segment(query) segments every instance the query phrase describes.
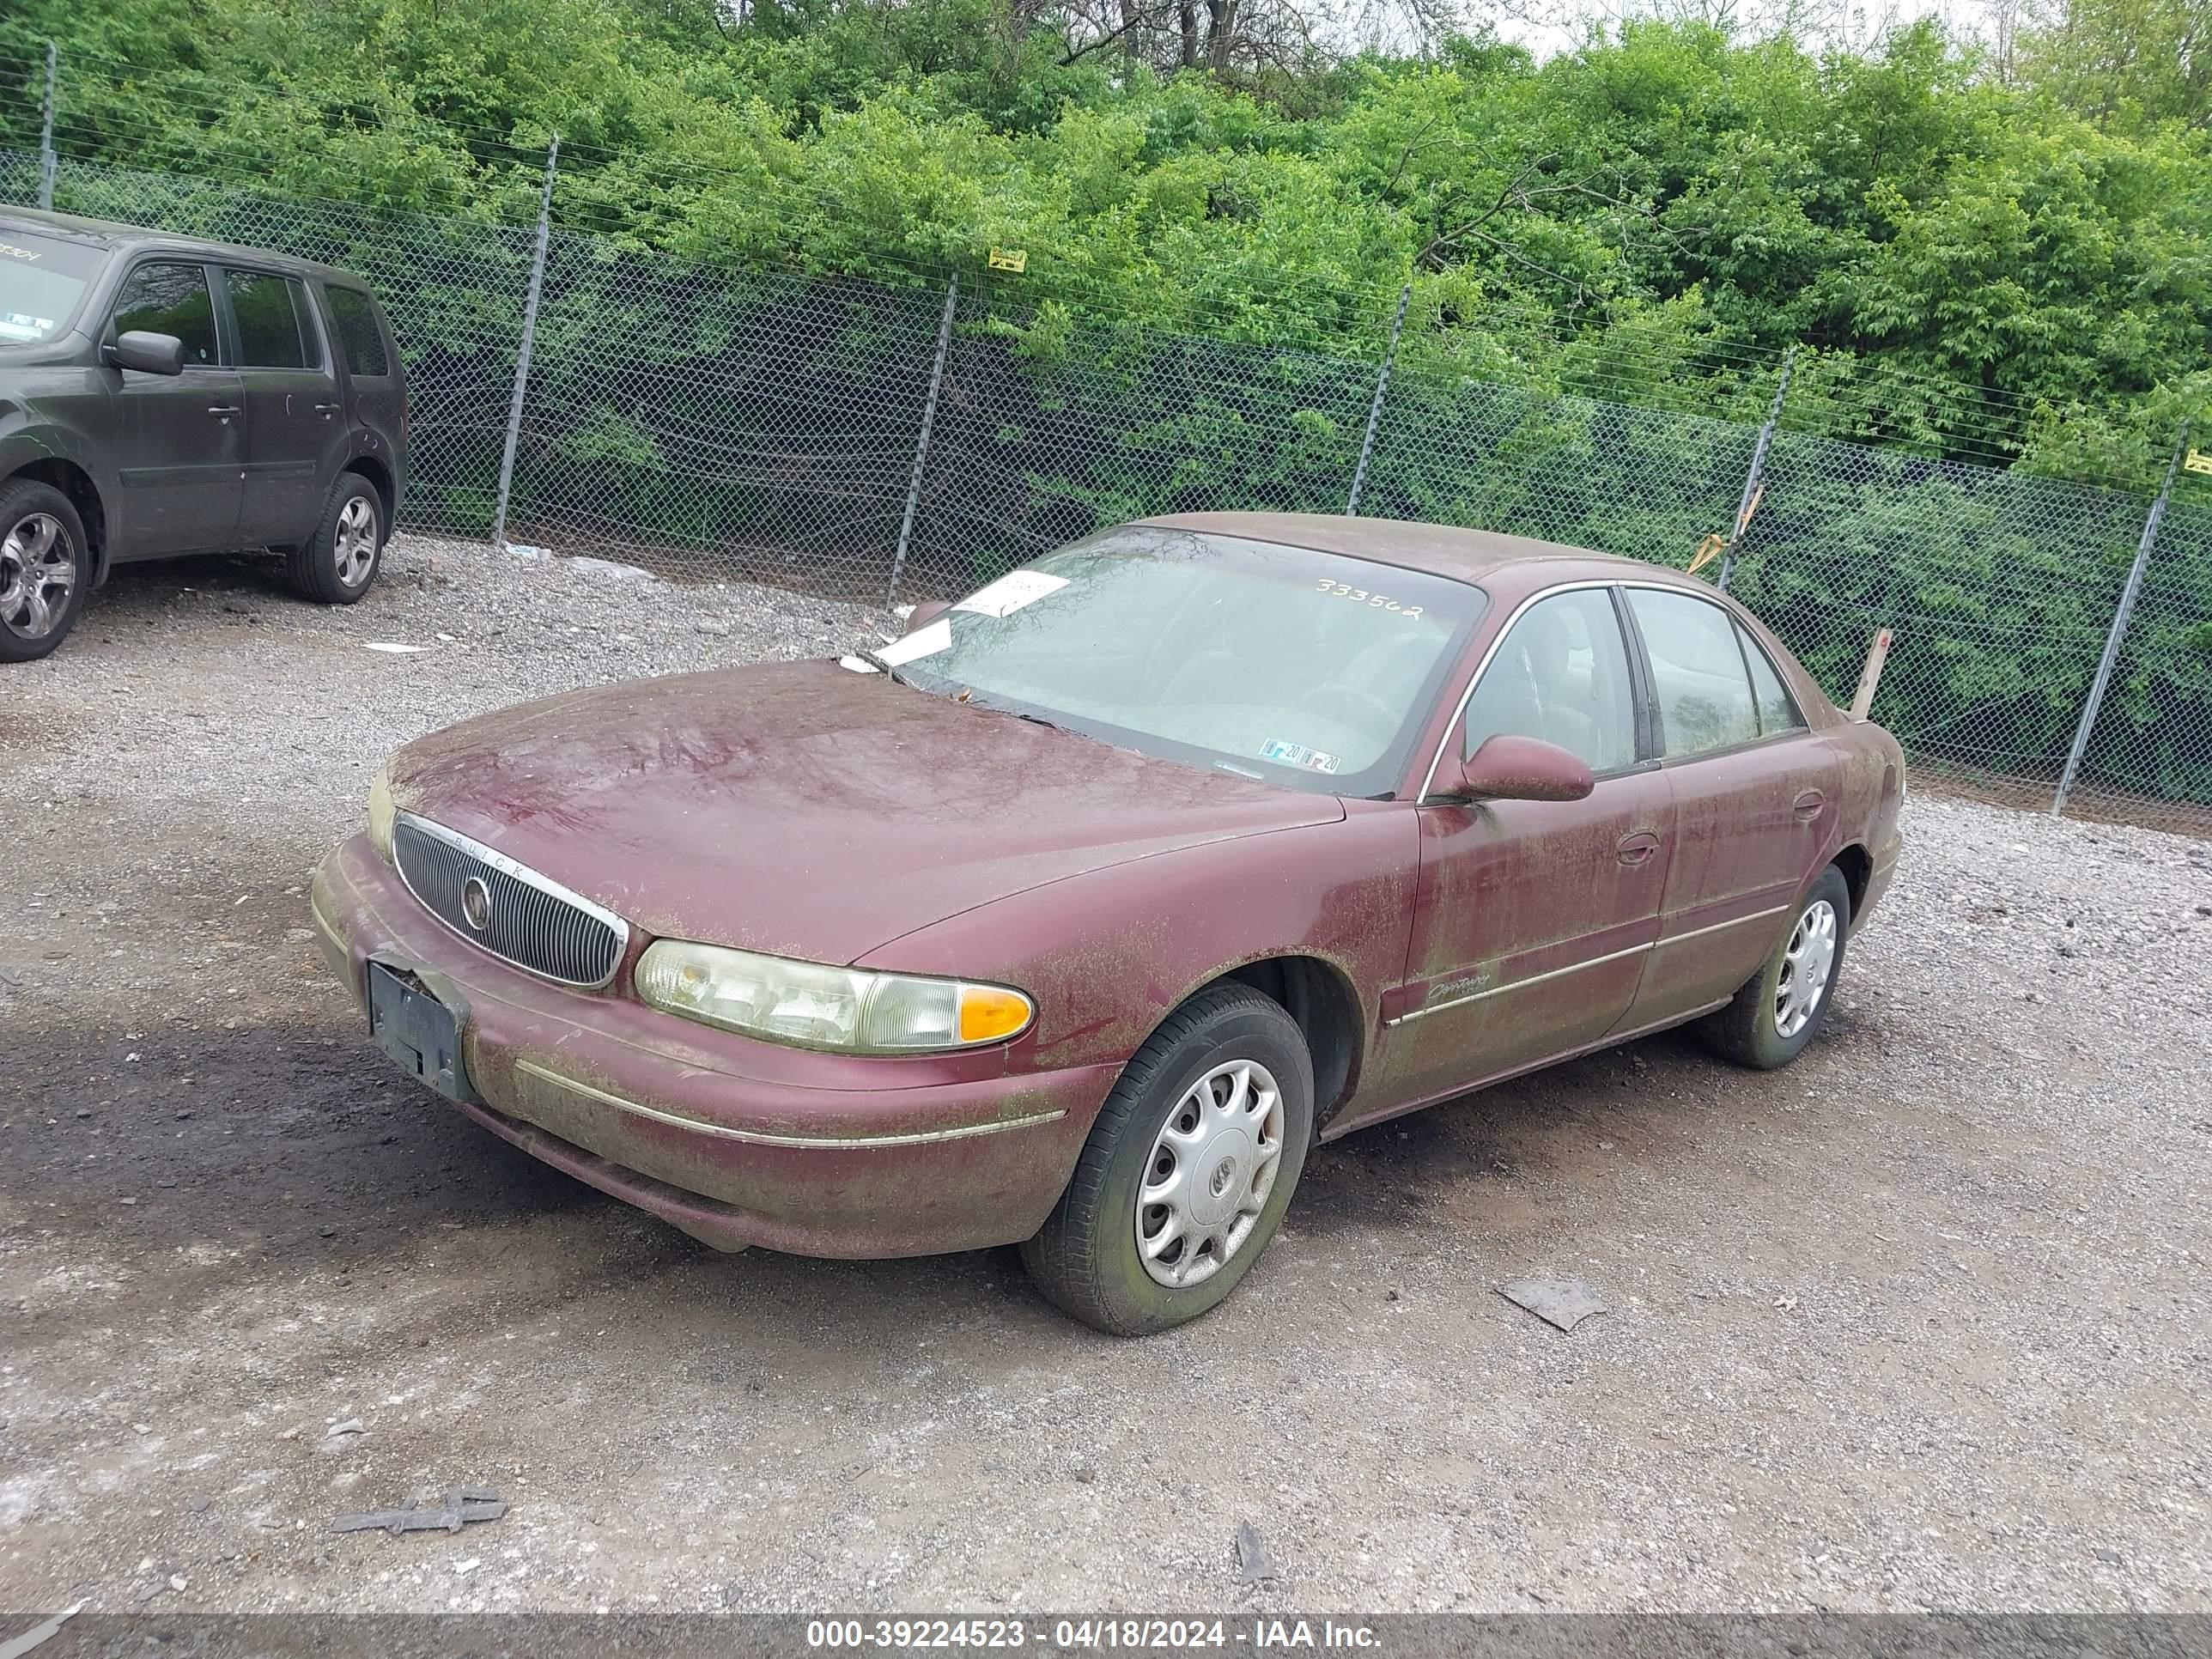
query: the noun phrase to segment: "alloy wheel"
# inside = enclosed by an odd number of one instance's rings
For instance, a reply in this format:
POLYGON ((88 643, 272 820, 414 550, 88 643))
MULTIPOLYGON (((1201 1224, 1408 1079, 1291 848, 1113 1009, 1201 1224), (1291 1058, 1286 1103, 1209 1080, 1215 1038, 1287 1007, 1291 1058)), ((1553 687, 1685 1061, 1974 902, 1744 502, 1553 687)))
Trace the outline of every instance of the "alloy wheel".
POLYGON ((349 589, 366 583, 378 552, 377 507, 367 496, 356 495, 348 500, 337 517, 334 537, 336 571, 340 582, 349 589))
POLYGON ((78 578, 77 562, 69 535, 58 517, 34 511, 16 522, 0 543, 0 623, 18 638, 43 639, 61 625, 78 578))

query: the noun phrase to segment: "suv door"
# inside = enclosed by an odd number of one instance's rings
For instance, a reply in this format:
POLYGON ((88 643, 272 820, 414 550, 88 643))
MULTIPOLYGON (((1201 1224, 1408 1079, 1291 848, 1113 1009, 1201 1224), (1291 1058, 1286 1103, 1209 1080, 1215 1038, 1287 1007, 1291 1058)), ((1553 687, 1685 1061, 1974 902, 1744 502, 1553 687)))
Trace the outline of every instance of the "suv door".
POLYGON ((347 433, 337 384, 303 283, 276 272, 225 266, 220 273, 245 402, 245 477, 238 538, 247 545, 297 544, 315 530, 330 484, 346 458, 347 433))
POLYGON ((377 303, 365 289, 335 281, 318 284, 327 328, 342 375, 350 428, 362 454, 380 457, 390 473, 395 498, 404 491, 408 419, 405 391, 399 360, 377 303))
POLYGON ((1827 745, 1814 738, 1763 648, 1721 603, 1676 589, 1630 586, 1626 593, 1637 640, 1648 665, 1664 774, 1671 787, 1676 817, 1676 850, 1667 878, 1662 927, 1630 1019, 1639 1025, 1673 1018, 1727 999, 1753 975, 1790 920, 1799 892, 1823 860, 1835 818, 1836 762, 1827 745))
POLYGON ((1456 739, 1469 755, 1489 736, 1506 732, 1543 738, 1579 755, 1599 779, 1592 795, 1579 802, 1498 801, 1419 805, 1420 860, 1408 979, 1389 1010, 1385 1110, 1524 1069, 1604 1040, 1632 1007, 1646 953, 1656 937, 1674 818, 1669 790, 1641 738, 1638 685, 1610 584, 1553 589, 1522 607, 1486 657, 1464 708, 1456 739))
POLYGON ((100 337, 105 345, 131 329, 176 335, 184 343, 184 371, 175 377, 111 368, 105 439, 119 485, 112 544, 117 560, 222 549, 235 545, 244 459, 243 396, 239 375, 224 362, 209 270, 195 260, 154 256, 137 264, 122 277, 100 337))

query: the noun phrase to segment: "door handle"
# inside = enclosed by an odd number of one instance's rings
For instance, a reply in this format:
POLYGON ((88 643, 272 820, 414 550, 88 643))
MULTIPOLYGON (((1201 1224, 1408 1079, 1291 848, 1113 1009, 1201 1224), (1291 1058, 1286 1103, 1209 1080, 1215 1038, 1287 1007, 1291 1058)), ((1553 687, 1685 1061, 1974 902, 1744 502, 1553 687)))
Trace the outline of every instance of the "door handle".
POLYGON ((240 407, 234 405, 216 405, 209 407, 207 412, 226 422, 241 412, 240 407))
POLYGON ((1798 793, 1793 802, 1793 813, 1801 821, 1812 822, 1820 817, 1825 805, 1825 793, 1817 788, 1808 788, 1798 793))
POLYGON ((1650 831, 1638 831, 1622 838, 1616 845, 1617 859, 1622 865, 1632 867, 1638 866, 1649 861, 1660 846, 1659 837, 1650 831))
POLYGON ((319 403, 313 406, 319 413, 327 421, 343 407, 337 403, 319 403))

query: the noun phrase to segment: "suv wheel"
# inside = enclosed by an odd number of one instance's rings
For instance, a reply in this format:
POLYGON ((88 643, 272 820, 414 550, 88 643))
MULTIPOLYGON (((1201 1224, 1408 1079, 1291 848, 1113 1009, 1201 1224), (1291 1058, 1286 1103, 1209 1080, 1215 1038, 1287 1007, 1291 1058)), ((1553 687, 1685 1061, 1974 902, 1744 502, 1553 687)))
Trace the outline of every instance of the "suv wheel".
POLYGON ((62 492, 43 483, 21 478, 0 487, 0 661, 27 661, 44 657, 57 647, 81 611, 91 574, 83 526, 76 507, 62 492))
POLYGON ((287 555, 287 576, 293 588, 304 598, 326 605, 350 605, 368 592, 379 567, 386 538, 382 500, 373 483, 358 473, 346 471, 337 477, 317 530, 307 541, 287 555))

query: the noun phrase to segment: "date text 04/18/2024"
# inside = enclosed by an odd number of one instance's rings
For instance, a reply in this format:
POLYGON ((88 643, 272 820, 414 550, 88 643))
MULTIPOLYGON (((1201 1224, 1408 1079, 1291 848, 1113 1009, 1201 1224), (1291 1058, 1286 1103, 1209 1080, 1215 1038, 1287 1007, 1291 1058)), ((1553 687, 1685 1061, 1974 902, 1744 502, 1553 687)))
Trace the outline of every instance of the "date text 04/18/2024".
POLYGON ((811 1620, 805 1632, 808 1648, 823 1650, 931 1650, 1038 1649, 1048 1652, 1121 1650, 1295 1650, 1327 1649, 1377 1651, 1380 1634, 1366 1625, 1319 1620, 1266 1618, 1246 1621, 1212 1618, 1164 1618, 1117 1617, 1036 1619, 977 1619, 811 1620))

